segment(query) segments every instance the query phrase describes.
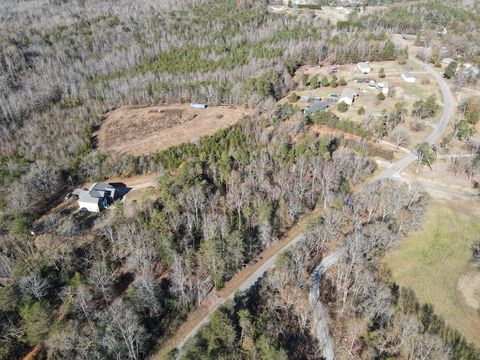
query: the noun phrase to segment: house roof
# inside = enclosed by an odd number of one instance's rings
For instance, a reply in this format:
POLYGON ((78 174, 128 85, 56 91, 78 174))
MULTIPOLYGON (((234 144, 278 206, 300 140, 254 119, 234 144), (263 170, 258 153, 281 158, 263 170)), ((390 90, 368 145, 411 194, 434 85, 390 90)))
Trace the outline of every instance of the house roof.
POLYGON ((90 203, 98 204, 100 200, 104 198, 107 191, 111 192, 112 191, 116 191, 114 187, 110 185, 102 183, 95 183, 90 186, 88 190, 81 190, 77 189, 73 192, 79 195, 79 201, 83 202, 90 203))
POLYGON ((318 101, 317 101, 307 108, 306 112, 309 113, 314 113, 314 112, 327 109, 330 106, 326 103, 318 101))
POLYGON ((356 90, 350 88, 346 88, 342 90, 340 97, 341 98, 347 97, 353 100, 358 94, 356 90))
POLYGON ((79 195, 79 202, 83 202, 88 203, 98 204, 101 198, 100 197, 92 196, 91 192, 88 190, 81 190, 80 194, 79 195))
POLYGON ((102 183, 95 183, 90 186, 89 190, 106 191, 114 191, 115 189, 114 187, 108 184, 102 183))

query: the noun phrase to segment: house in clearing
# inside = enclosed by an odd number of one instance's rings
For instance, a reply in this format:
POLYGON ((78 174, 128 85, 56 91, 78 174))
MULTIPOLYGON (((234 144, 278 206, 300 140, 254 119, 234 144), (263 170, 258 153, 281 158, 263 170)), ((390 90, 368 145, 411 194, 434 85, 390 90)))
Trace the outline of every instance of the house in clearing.
POLYGON ((357 63, 357 70, 361 73, 365 74, 369 74, 370 73, 372 69, 369 64, 368 62, 361 62, 357 63))
POLYGON ((77 189, 72 193, 78 196, 78 203, 80 210, 85 209, 91 212, 99 212, 107 208, 115 200, 117 195, 116 190, 114 187, 108 184, 100 183, 94 183, 87 189, 77 189))
POLYGON ((312 105, 305 109, 304 112, 306 114, 312 114, 318 111, 324 111, 329 108, 329 105, 326 103, 318 101, 315 101, 312 105))
POLYGON ((401 76, 404 81, 409 83, 413 83, 417 80, 416 79, 412 73, 402 73, 401 76))
POLYGON ((345 103, 350 106, 351 105, 352 105, 358 95, 357 91, 353 89, 349 88, 344 88, 346 89, 342 90, 340 97, 338 99, 338 103, 344 102, 345 103))
POLYGON ((390 86, 388 82, 385 82, 381 83, 377 83, 377 87, 384 95, 388 95, 390 88, 390 86))

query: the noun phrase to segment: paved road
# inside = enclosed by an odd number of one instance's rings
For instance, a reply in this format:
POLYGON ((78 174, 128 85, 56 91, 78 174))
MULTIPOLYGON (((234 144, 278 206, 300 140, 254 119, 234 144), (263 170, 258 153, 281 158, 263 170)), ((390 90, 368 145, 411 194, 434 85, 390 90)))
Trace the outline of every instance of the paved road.
POLYGON ((334 353, 333 346, 329 332, 328 326, 327 313, 320 299, 320 289, 319 287, 322 276, 326 270, 335 264, 340 258, 340 252, 336 252, 324 258, 311 274, 312 281, 309 292, 309 301, 312 308, 314 322, 313 323, 317 338, 319 341, 323 349, 323 355, 327 360, 334 359, 334 353))
MULTIPOLYGON (((334 360, 334 353, 328 327, 328 322, 326 318, 326 312, 319 298, 319 286, 321 278, 324 272, 338 261, 340 255, 338 252, 325 257, 322 261, 315 269, 312 275, 312 282, 309 294, 310 303, 316 319, 315 328, 317 336, 324 347, 324 357, 328 360, 334 360)), ((424 70, 434 77, 440 86, 445 105, 439 123, 429 136, 424 140, 432 144, 437 141, 444 131, 447 126, 449 121, 453 114, 455 100, 445 80, 436 72, 428 66, 416 59, 411 58, 412 61, 424 67, 424 70)), ((239 286, 238 290, 243 291, 247 289, 255 283, 268 270, 273 268, 277 255, 289 247, 293 246, 302 240, 304 236, 302 233, 295 238, 266 262, 253 274, 239 286)), ((391 167, 375 177, 371 182, 392 177, 416 160, 416 156, 410 152, 401 160, 391 165, 391 167)), ((209 322, 212 313, 227 300, 233 298, 234 293, 232 293, 226 298, 221 300, 215 307, 210 310, 208 315, 201 320, 182 340, 176 347, 181 350, 187 341, 195 335, 203 325, 209 322)))
MULTIPOLYGON (((332 360, 335 358, 325 310, 319 298, 319 286, 321 278, 324 272, 338 261, 340 257, 340 253, 336 252, 324 258, 311 275, 312 281, 310 291, 310 303, 312 307, 315 323, 315 329, 318 339, 323 346, 323 355, 326 360, 332 360)), ((414 58, 409 59, 419 65, 436 80, 441 89, 444 105, 442 114, 438 124, 431 133, 425 140, 428 144, 433 144, 438 140, 445 130, 454 113, 454 109, 455 99, 446 81, 434 70, 429 66, 414 58)), ((371 182, 388 178, 398 178, 399 172, 408 166, 416 160, 416 155, 411 152, 407 152, 403 158, 372 179, 371 182)))
MULTIPOLYGON (((443 111, 439 122, 430 134, 430 135, 424 140, 430 144, 434 144, 438 140, 445 130, 450 120, 454 116, 455 99, 450 89, 448 84, 439 73, 419 60, 412 57, 410 60, 420 66, 437 81, 440 87, 443 99, 444 105, 443 111)), ((416 154, 411 153, 392 165, 389 169, 376 176, 372 181, 372 182, 383 179, 390 178, 408 166, 416 160, 416 154)))

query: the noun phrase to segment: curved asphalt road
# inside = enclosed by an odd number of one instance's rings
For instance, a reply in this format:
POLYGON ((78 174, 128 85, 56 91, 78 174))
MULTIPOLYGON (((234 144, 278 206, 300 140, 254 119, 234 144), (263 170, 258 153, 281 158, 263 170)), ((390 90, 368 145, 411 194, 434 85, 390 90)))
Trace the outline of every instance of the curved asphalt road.
MULTIPOLYGON (((341 255, 339 251, 324 258, 311 274, 312 281, 309 293, 309 298, 312 308, 314 316, 314 326, 317 337, 323 347, 323 355, 326 360, 332 360, 335 358, 331 338, 329 332, 325 309, 319 298, 320 296, 319 287, 321 278, 324 272, 338 261, 341 255)), ((445 130, 454 114, 454 109, 455 99, 447 83, 442 76, 429 66, 415 58, 410 58, 410 60, 419 65, 436 80, 440 87, 444 103, 444 108, 439 122, 430 135, 424 140, 430 144, 434 144, 438 140, 445 130)), ((370 183, 387 178, 397 177, 400 171, 407 167, 416 160, 416 156, 412 151, 403 158, 381 173, 372 179, 370 183)))
MULTIPOLYGON (((440 87, 443 99, 444 105, 443 111, 439 122, 429 136, 424 140, 430 144, 433 144, 438 141, 448 125, 450 119, 453 117, 454 113, 455 99, 450 89, 448 84, 439 73, 427 65, 415 58, 410 58, 410 60, 420 66, 437 81, 440 87)), ((412 152, 391 166, 391 167, 375 177, 371 182, 388 178, 393 176, 401 171, 416 160, 416 155, 412 152)))
MULTIPOLYGON (((328 327, 328 322, 326 318, 326 312, 319 298, 320 297, 319 288, 320 281, 324 272, 338 261, 340 257, 340 253, 336 252, 324 258, 312 273, 312 282, 309 293, 309 298, 315 320, 314 326, 317 337, 323 346, 323 354, 326 360, 334 360, 334 355, 333 346, 331 340, 328 327)), ((414 58, 409 59, 419 65, 435 79, 440 86, 444 102, 444 107, 442 115, 438 124, 432 132, 425 140, 431 144, 435 143, 443 133, 454 112, 454 106, 455 100, 446 81, 437 72, 427 65, 420 61, 414 58)), ((258 279, 268 270, 273 268, 276 257, 279 253, 292 246, 298 243, 304 238, 303 233, 295 238, 264 264, 253 274, 239 286, 238 290, 244 291, 257 282, 258 279)), ((393 177, 417 159, 414 153, 409 153, 402 159, 392 165, 391 167, 375 177, 371 182, 393 177)), ((177 357, 181 357, 182 348, 189 339, 196 335, 196 334, 202 326, 209 322, 211 314, 228 299, 233 298, 234 294, 232 294, 226 299, 222 299, 214 308, 210 310, 209 314, 201 320, 177 346, 180 350, 177 357)))

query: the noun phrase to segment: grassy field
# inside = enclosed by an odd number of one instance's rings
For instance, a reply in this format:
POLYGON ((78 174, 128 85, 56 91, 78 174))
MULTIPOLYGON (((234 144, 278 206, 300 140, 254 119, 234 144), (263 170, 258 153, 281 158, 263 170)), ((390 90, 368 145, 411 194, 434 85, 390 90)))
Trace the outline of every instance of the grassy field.
POLYGON ((457 288, 458 279, 466 271, 472 270, 470 264, 471 254, 470 246, 474 240, 480 238, 479 204, 472 202, 462 204, 458 202, 445 202, 437 200, 432 200, 422 230, 403 240, 397 248, 391 251, 385 256, 384 261, 391 267, 394 279, 401 285, 413 288, 420 301, 432 304, 436 312, 443 317, 450 324, 463 333, 468 340, 480 347, 480 315, 472 308, 468 306, 457 288))

